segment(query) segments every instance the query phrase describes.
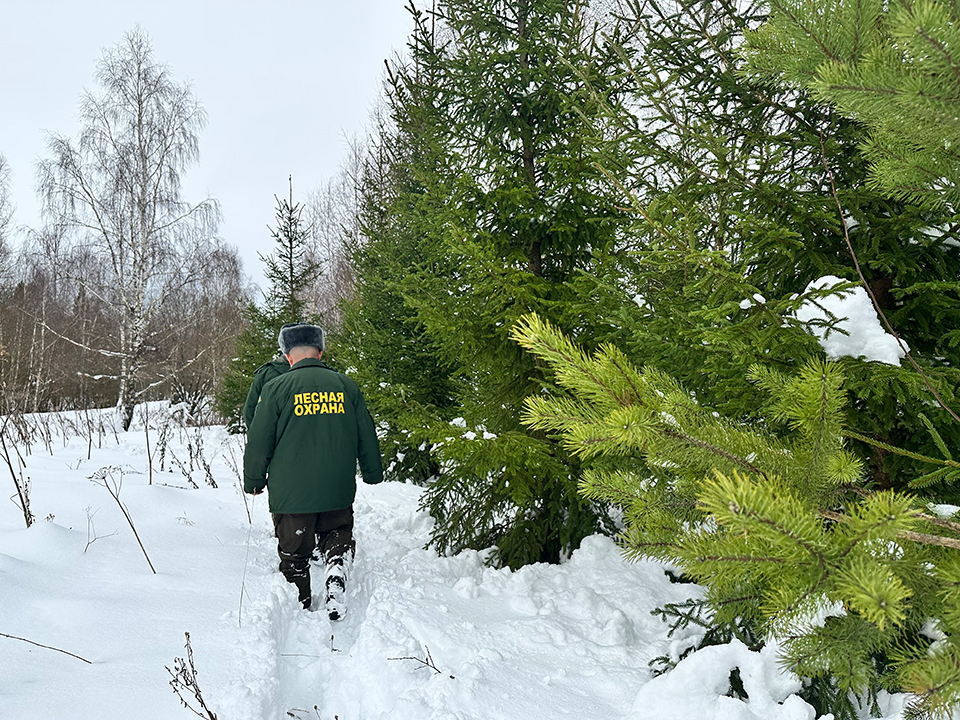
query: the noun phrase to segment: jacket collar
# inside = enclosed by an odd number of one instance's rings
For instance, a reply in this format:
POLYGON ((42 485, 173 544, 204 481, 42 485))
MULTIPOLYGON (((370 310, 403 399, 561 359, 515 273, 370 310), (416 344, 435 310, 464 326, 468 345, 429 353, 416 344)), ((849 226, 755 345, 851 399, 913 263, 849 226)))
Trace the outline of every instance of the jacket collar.
POLYGON ((307 367, 322 367, 323 363, 319 359, 307 357, 297 362, 292 366, 291 365, 291 370, 296 369, 307 367))

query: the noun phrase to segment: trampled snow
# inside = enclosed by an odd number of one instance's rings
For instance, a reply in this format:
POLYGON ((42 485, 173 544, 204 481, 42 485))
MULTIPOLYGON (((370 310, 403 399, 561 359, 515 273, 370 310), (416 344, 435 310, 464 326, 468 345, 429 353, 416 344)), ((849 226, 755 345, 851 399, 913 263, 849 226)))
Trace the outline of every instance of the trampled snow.
MULTIPOLYGON (((779 670, 773 646, 758 654, 735 642, 689 654, 672 672, 655 677, 648 663, 659 655, 676 658, 698 638, 694 629, 672 635, 652 609, 699 595, 697 586, 671 583, 658 564, 625 562, 611 539, 593 536, 563 565, 531 565, 515 572, 488 567, 484 552, 466 552, 447 558, 425 548, 433 520, 418 509, 421 489, 400 483, 361 486, 356 504, 358 555, 348 581, 346 618, 334 624, 323 613, 300 610, 292 587, 280 576, 265 496, 243 499, 235 472, 243 441, 219 428, 183 428, 155 411, 151 416, 154 476, 149 484, 147 442, 142 423, 127 433, 61 438, 63 423, 46 416, 51 432, 19 447, 32 485, 31 506, 38 520, 27 530, 21 510, 11 501, 0 508, 0 718, 8 720, 135 718, 145 720, 197 717, 181 704, 170 683, 177 659, 187 662, 186 632, 203 700, 219 720, 339 719, 622 720, 809 720, 815 713, 797 694, 799 680, 779 670), (97 473, 120 483, 119 494, 144 548, 106 487, 89 478, 97 473), (728 697, 730 671, 738 667, 750 699, 728 697), (160 471, 159 425, 173 427, 160 471), (209 485, 201 459, 209 465, 216 488, 209 485)), ((896 698, 888 699, 889 718, 901 717, 896 698)), ((196 709, 199 701, 182 687, 183 697, 196 709)))

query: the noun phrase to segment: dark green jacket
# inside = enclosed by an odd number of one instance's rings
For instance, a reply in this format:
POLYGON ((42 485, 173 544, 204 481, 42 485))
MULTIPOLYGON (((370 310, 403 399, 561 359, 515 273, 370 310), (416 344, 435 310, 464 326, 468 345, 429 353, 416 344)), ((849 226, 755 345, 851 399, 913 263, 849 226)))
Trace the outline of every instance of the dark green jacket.
POLYGON ((286 359, 273 360, 262 365, 256 370, 242 410, 242 414, 245 426, 249 430, 259 401, 262 388, 265 384, 274 378, 286 373, 290 368, 286 359))
POLYGON ((361 392, 353 380, 325 366, 317 359, 307 358, 296 363, 289 372, 265 384, 249 431, 244 456, 244 492, 259 492, 269 483, 269 510, 274 513, 310 513, 344 509, 353 503, 356 492, 356 473, 358 460, 364 483, 375 484, 384 480, 379 445, 374 425, 361 392))

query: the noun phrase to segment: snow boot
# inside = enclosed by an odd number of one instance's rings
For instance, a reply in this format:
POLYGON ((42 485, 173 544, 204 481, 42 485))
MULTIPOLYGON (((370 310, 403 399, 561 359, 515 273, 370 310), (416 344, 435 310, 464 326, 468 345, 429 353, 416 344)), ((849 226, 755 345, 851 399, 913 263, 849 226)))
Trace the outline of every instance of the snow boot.
POLYGON ((310 578, 308 573, 305 578, 298 577, 294 583, 298 591, 298 599, 304 609, 307 610, 311 609, 312 597, 310 587, 310 578))
POLYGON ((281 553, 281 560, 279 566, 279 570, 287 581, 295 586, 298 594, 298 600, 304 609, 309 609, 312 603, 310 570, 308 559, 293 557, 281 553))
POLYGON ((345 596, 346 574, 343 556, 336 556, 329 559, 326 567, 325 590, 325 605, 330 621, 336 621, 342 619, 346 613, 345 596))

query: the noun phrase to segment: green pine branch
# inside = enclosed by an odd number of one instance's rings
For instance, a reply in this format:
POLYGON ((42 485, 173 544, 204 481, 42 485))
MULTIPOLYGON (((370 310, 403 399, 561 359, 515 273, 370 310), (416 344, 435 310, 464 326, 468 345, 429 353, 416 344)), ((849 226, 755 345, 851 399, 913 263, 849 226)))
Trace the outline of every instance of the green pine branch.
MULTIPOLYGON (((844 438, 864 437, 845 428, 845 377, 838 364, 813 359, 791 376, 755 366, 750 379, 772 396, 766 408, 767 422, 788 428, 782 438, 754 423, 746 428, 702 407, 665 373, 638 369, 606 345, 588 355, 545 320, 527 315, 511 330, 515 340, 551 368, 561 393, 527 400, 523 422, 559 435, 565 446, 593 464, 584 471, 579 488, 586 497, 615 503, 623 508, 626 526, 620 537, 627 557, 666 560, 705 586, 720 623, 739 617, 758 624, 785 641, 787 661, 800 672, 833 674, 840 687, 863 693, 878 682, 872 659, 876 653, 900 653, 927 617, 936 617, 960 633, 960 613, 950 609, 960 595, 960 560, 938 568, 960 549, 960 524, 924 513, 918 498, 891 490, 873 491, 864 486, 864 462, 844 446, 844 438), (815 614, 831 606, 842 609, 821 627, 810 623, 815 614), (938 586, 930 574, 954 572, 950 581, 938 586), (860 643, 842 654, 842 637, 860 643)), ((960 681, 947 673, 936 658, 911 650, 898 661, 899 683, 913 682, 923 707, 948 707, 960 681), (946 673, 940 686, 932 682, 935 672, 946 673)), ((910 452, 914 459, 954 470, 945 440, 933 438, 947 460, 910 452)), ((927 432, 940 436, 933 423, 926 423, 927 432)))

